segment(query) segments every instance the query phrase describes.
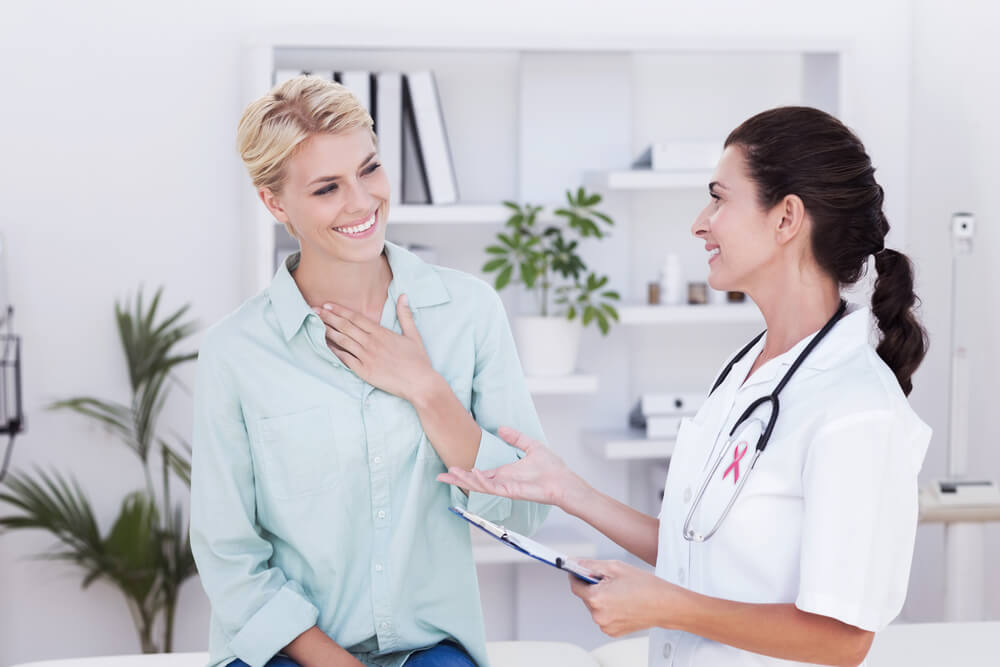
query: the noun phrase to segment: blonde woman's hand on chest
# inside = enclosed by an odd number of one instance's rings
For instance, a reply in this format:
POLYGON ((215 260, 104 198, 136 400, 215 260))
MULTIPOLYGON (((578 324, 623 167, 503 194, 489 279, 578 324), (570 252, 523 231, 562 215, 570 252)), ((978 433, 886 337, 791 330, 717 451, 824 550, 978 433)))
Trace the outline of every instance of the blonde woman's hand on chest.
POLYGON ((438 376, 433 368, 409 307, 406 295, 400 295, 396 305, 397 315, 403 334, 396 333, 362 314, 336 304, 326 304, 314 310, 325 323, 327 342, 334 354, 350 369, 368 384, 414 403, 417 396, 431 388, 438 376))

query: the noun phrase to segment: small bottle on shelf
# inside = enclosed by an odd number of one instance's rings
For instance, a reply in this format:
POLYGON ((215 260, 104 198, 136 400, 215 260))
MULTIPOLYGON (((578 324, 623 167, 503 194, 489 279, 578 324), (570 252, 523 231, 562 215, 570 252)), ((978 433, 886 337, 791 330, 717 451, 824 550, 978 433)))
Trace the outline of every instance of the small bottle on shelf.
POLYGON ((685 290, 679 256, 675 253, 668 253, 660 273, 660 303, 667 305, 682 305, 685 301, 685 290))

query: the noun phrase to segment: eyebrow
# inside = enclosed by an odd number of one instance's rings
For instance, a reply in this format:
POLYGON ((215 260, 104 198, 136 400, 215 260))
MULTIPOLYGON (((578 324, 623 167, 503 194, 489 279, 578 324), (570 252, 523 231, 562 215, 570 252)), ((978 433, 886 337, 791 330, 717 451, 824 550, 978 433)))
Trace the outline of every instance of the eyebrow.
POLYGON ((717 181, 714 181, 709 183, 708 188, 710 192, 715 188, 727 189, 726 186, 717 181))
MULTIPOLYGON (((307 184, 307 188, 315 184, 339 180, 342 176, 322 176, 324 177, 319 177, 307 184)), ((376 152, 372 152, 362 161, 361 166, 362 168, 366 165, 376 156, 376 152)))

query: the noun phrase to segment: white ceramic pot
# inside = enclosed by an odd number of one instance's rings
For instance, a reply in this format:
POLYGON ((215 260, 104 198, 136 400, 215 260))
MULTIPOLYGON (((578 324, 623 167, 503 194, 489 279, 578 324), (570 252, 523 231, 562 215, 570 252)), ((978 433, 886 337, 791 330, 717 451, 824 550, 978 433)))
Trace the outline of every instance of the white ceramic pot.
POLYGON ((532 377, 553 377, 569 375, 575 370, 582 327, 579 318, 571 321, 563 317, 522 316, 514 318, 514 335, 519 355, 525 375, 532 377))

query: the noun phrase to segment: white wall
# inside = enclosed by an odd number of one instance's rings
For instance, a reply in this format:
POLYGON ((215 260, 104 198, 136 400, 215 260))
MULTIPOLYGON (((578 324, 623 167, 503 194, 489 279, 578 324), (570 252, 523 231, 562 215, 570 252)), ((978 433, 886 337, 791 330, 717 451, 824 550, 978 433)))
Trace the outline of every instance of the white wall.
MULTIPOLYGON (((997 173, 999 101, 993 78, 976 73, 999 59, 985 10, 921 1, 913 13, 905 0, 807 3, 783 0, 769 4, 767 15, 736 0, 701 2, 534 2, 476 3, 442 0, 391 3, 238 1, 135 3, 116 1, 6 2, 0 30, 0 147, 0 226, 10 249, 11 296, 24 342, 25 386, 29 429, 15 451, 15 467, 51 462, 74 472, 93 493, 101 518, 110 519, 122 491, 138 484, 138 469, 121 446, 77 419, 43 411, 49 400, 79 393, 123 398, 127 387, 111 315, 112 300, 128 295, 140 283, 166 286, 169 305, 192 301, 194 315, 205 325, 218 319, 241 301, 239 237, 249 231, 240 216, 240 193, 247 185, 233 147, 234 127, 240 111, 240 36, 276 24, 331 24, 406 31, 455 31, 589 35, 674 34, 790 37, 804 35, 851 36, 855 56, 845 67, 844 106, 848 123, 858 130, 879 165, 891 219, 896 224, 910 217, 908 237, 921 268, 921 284, 932 336, 943 330, 944 277, 938 232, 952 209, 973 208, 984 222, 976 263, 983 300, 993 298, 977 331, 983 358, 973 378, 982 409, 973 411, 975 428, 997 440, 985 398, 997 392, 990 376, 1000 361, 986 343, 998 334, 996 288, 987 281, 1000 244, 987 216, 999 208, 989 175, 997 173), (947 89, 968 102, 964 107, 944 106, 940 92, 947 89), (963 48, 962 31, 972 31, 976 46, 963 48)), ((78 574, 71 568, 25 558, 51 543, 44 535, 0 536, 0 665, 51 657, 136 651, 137 645, 124 605, 113 590, 100 583, 81 593, 78 574)), ((923 528, 908 616, 934 619, 940 607, 940 541, 923 528)), ((945 424, 940 391, 946 379, 940 343, 918 379, 914 402, 940 434, 945 424)), ((178 620, 177 649, 203 649, 208 606, 196 583, 186 590, 178 620)), ((166 417, 182 431, 189 427, 190 399, 178 394, 166 417)), ((998 475, 1000 451, 979 447, 978 463, 998 475)), ((943 461, 942 440, 936 439, 927 463, 931 471, 943 461)), ((573 640, 573 627, 558 627, 559 638, 573 640)), ((999 574, 991 573, 990 590, 1000 591, 999 574)))
MULTIPOLYGON (((924 320, 931 335, 931 348, 925 363, 916 376, 911 400, 916 410, 935 427, 935 436, 922 473, 925 479, 945 475, 948 409, 946 394, 951 346, 948 329, 951 293, 950 215, 957 211, 973 211, 978 217, 974 254, 962 260, 957 278, 962 291, 957 303, 959 330, 969 349, 970 383, 970 421, 969 470, 971 475, 1000 478, 1000 428, 993 403, 1000 392, 996 375, 1000 369, 1000 296, 996 268, 1000 262, 1000 191, 997 187, 1000 166, 1000 53, 995 34, 1000 24, 1000 11, 994 3, 980 3, 970 0, 948 3, 922 0, 914 4, 912 40, 910 199, 907 216, 909 249, 918 268, 918 292, 923 301, 924 320)), ((922 526, 919 533, 907 613, 915 620, 935 620, 943 604, 943 529, 939 526, 922 526)), ((994 566, 1000 553, 1000 527, 993 523, 987 530, 985 594, 987 618, 1000 618, 1000 574, 994 566)))

